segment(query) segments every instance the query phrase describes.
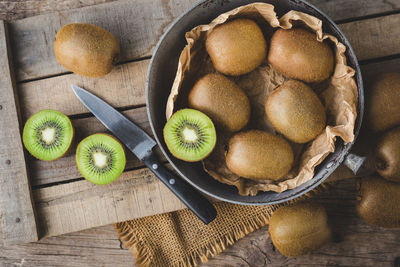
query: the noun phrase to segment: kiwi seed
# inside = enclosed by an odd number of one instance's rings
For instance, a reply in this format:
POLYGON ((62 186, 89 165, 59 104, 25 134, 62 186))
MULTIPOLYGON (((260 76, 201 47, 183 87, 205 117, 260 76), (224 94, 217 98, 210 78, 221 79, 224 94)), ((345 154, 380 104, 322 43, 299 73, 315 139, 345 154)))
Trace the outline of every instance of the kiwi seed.
POLYGON ((118 140, 107 134, 103 134, 94 134, 86 138, 79 143, 76 153, 76 163, 79 170, 83 177, 93 183, 101 185, 110 183, 116 179, 124 170, 126 161, 124 149, 118 140))
POLYGON ((23 142, 28 151, 35 157, 41 160, 51 161, 61 157, 69 150, 74 136, 74 130, 71 122, 69 118, 61 112, 54 110, 43 110, 38 112, 28 119, 24 127, 23 134, 23 142))
POLYGON ((176 157, 182 160, 192 162, 201 160, 209 155, 215 146, 216 142, 216 131, 213 123, 209 117, 202 112, 192 109, 182 109, 173 114, 173 116, 169 119, 164 128, 164 140, 170 152, 176 157))

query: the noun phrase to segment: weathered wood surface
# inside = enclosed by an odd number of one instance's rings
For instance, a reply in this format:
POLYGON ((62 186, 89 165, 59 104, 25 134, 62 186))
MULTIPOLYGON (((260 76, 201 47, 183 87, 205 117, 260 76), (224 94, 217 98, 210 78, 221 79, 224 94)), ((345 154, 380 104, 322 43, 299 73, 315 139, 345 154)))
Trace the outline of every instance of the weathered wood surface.
MULTIPOLYGON (((80 265, 87 266, 132 266, 130 252, 117 248, 115 244, 108 247, 108 240, 116 240, 110 226, 68 235, 59 237, 47 238, 38 243, 0 249, 0 262, 12 266, 28 265, 33 266, 63 266, 67 265, 76 266, 80 265), (97 236, 102 229, 108 229, 107 235, 97 236), (108 250, 103 249, 103 244, 108 250)), ((331 265, 343 263, 350 266, 374 266, 386 264, 392 266, 395 259, 399 254, 397 249, 400 244, 398 231, 390 230, 383 230, 367 226, 354 216, 354 208, 350 213, 340 214, 340 220, 349 220, 352 224, 350 228, 342 229, 349 237, 344 245, 341 241, 334 246, 333 251, 324 251, 330 255, 317 252, 315 258, 313 255, 290 260, 283 258, 271 261, 275 266, 288 264, 295 265, 311 265, 314 261, 318 265, 331 265), (379 246, 370 245, 374 241, 379 242, 379 246), (359 239, 362 243, 360 249, 359 239)), ((399 4, 397 0, 379 0, 351 1, 337 0, 333 1, 313 0, 312 2, 336 20, 345 21, 350 20, 354 17, 361 17, 399 10, 399 4)), ((232 250, 217 256, 218 261, 212 266, 224 266, 228 263, 237 264, 237 266, 260 266, 260 257, 267 262, 270 257, 269 250, 262 250, 265 254, 257 252, 254 247, 236 245, 232 250), (245 253, 259 255, 255 257, 247 257, 248 264, 240 259, 245 253)), ((64 0, 50 5, 50 1, 42 1, 34 0, 27 2, 17 2, 5 1, 7 18, 16 18, 22 14, 33 14, 23 12, 43 12, 41 11, 29 11, 39 5, 48 6, 48 10, 58 11, 68 9, 70 4, 84 5, 104 2, 100 0, 88 1, 64 0)), ((333 206, 335 211, 341 205, 353 205, 346 203, 354 197, 351 195, 354 189, 352 185, 345 182, 343 189, 345 194, 338 194, 326 198, 326 203, 333 206)), ((376 56, 379 52, 374 52, 373 56, 378 57, 392 55, 394 50, 393 46, 383 46, 383 53, 376 56)), ((372 23, 368 34, 379 35, 381 31, 386 29, 384 24, 379 24, 375 31, 372 23)), ((381 62, 366 65, 372 72, 383 72, 381 62)), ((245 238, 243 242, 253 244, 257 238, 265 233, 261 232, 245 238)), ((392 69, 398 69, 398 60, 387 60, 387 64, 392 69)), ((150 20, 158 18, 152 17, 140 23, 148 24, 150 20)), ((170 5, 179 5, 179 1, 167 4, 170 5)), ((4 13, 5 8, 0 8, 0 15, 4 13)), ((42 40, 51 41, 47 37, 43 36, 42 40)), ((35 59, 31 57, 25 57, 28 61, 35 59)), ((363 44, 357 46, 364 50, 363 44)), ((143 54, 135 57, 144 57, 146 53, 143 54)), ((157 40, 160 36, 155 36, 153 40, 157 40)), ((141 30, 136 35, 142 36, 141 30)), ((152 43, 149 39, 143 42, 152 43)), ((151 47, 147 55, 151 54, 151 47)), ((377 40, 372 37, 368 40, 377 40)), ((62 69, 60 73, 66 73, 62 69)), ((49 195, 43 194, 44 198, 49 195)), ((64 16, 66 12, 61 12, 64 16)), ((46 25, 50 23, 46 20, 46 25)), ((262 243, 257 244, 261 247, 262 243)))
POLYGON ((20 133, 20 118, 18 110, 18 99, 16 94, 15 83, 12 76, 11 55, 10 55, 7 32, 7 26, 4 22, 0 20, 0 54, 3 58, 0 62, 0 141, 0 209, 2 213, 1 222, 4 242, 11 245, 17 243, 37 241, 38 239, 34 209, 32 202, 30 186, 28 178, 23 148, 20 133))
MULTIPOLYGON (((168 1, 158 0, 153 1, 139 0, 135 1, 120 1, 72 11, 67 11, 19 20, 11 23, 10 27, 13 37, 12 41, 17 69, 17 81, 35 79, 68 72, 58 64, 53 53, 53 42, 56 33, 61 26, 73 22, 85 22, 94 23, 107 29, 117 37, 121 46, 121 61, 124 62, 150 56, 154 47, 171 22, 184 11, 198 2, 197 0, 183 1, 168 1), (105 21, 105 17, 110 18, 105 21)), ((357 2, 351 0, 351 4, 336 4, 336 1, 315 1, 322 10, 326 7, 333 19, 343 19, 342 11, 346 9, 354 11, 366 10, 369 6, 373 12, 381 9, 385 11, 396 9, 400 9, 400 5, 389 2, 375 1, 370 0, 357 2), (363 4, 367 2, 367 7, 363 4)), ((361 24, 351 22, 345 25, 344 30, 349 37, 354 31, 362 34, 365 30, 368 34, 361 36, 355 35, 358 39, 354 44, 360 48, 361 60, 365 57, 363 53, 368 46, 375 42, 388 45, 378 38, 381 33, 380 22, 373 19, 360 22, 361 24)), ((382 51, 375 49, 372 53, 383 57, 388 52, 392 52, 392 49, 383 46, 382 51)), ((398 32, 397 20, 391 19, 391 31, 398 32)))

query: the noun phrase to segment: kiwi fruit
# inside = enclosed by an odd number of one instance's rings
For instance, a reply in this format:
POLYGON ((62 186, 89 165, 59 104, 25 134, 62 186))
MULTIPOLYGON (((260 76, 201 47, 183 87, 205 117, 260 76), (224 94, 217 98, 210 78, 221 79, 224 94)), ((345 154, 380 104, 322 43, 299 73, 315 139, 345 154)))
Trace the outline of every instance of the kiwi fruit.
POLYGON ((74 128, 69 118, 61 112, 54 110, 42 110, 30 117, 25 124, 23 131, 23 143, 27 150, 35 157, 41 160, 47 161, 51 161, 61 157, 66 154, 70 147, 74 136, 74 128))
POLYGON ((120 47, 118 41, 115 36, 103 28, 92 24, 84 23, 73 23, 63 26, 57 33, 54 45, 54 50, 57 61, 63 66, 69 70, 77 74, 90 77, 100 77, 109 73, 117 62, 120 52, 120 47))
POLYGON ((358 185, 358 195, 356 203, 357 212, 364 221, 371 225, 387 228, 400 228, 400 184, 392 182, 377 176, 371 176, 360 179, 358 185))
POLYGON ((126 162, 125 152, 123 147, 119 141, 110 135, 101 133, 88 136, 79 143, 76 152, 76 162, 78 169, 84 178, 95 184, 101 185, 113 182, 124 170, 126 162))
POLYGON ((391 181, 400 182, 400 126, 391 130, 382 136, 379 141, 376 148, 375 157, 375 167, 378 173, 383 177, 391 181))
POLYGON ((382 132, 400 124, 400 73, 387 73, 377 77, 369 89, 366 106, 366 120, 369 127, 373 132, 382 132))
POLYGON ((321 204, 312 202, 297 202, 294 204, 281 207, 274 212, 271 217, 269 223, 269 232, 271 240, 280 253, 288 257, 295 257, 309 253, 318 249, 331 240, 332 231, 329 225, 326 210, 321 204))
POLYGON ((334 68, 334 57, 331 47, 325 42, 319 42, 316 38, 316 34, 300 28, 286 30, 282 29, 277 30, 273 35, 270 42, 270 49, 268 55, 268 60, 271 65, 281 73, 289 78, 297 79, 309 83, 319 82, 328 79, 334 68))
POLYGON ((324 107, 318 97, 312 89, 304 83, 294 80, 286 81, 269 95, 266 102, 265 107, 266 114, 273 127, 287 138, 296 143, 306 143, 314 139, 324 128, 326 124, 326 115, 324 107))
POLYGON ((250 116, 250 103, 247 96, 234 82, 222 75, 214 73, 216 74, 208 74, 199 79, 189 93, 188 100, 189 106, 202 112, 209 116, 216 124, 221 126, 229 131, 235 132, 243 128, 248 123, 250 116))
POLYGON ((250 72, 260 65, 266 57, 267 47, 267 43, 259 26, 253 20, 240 18, 222 24, 214 28, 208 35, 206 41, 206 49, 211 59, 215 69, 223 74, 235 76, 245 74, 250 72))
POLYGON ((185 161, 191 162, 200 161, 209 155, 213 150, 215 146, 217 137, 216 136, 216 131, 212 120, 205 114, 197 110, 191 109, 182 109, 173 114, 166 124, 163 131, 165 142, 169 150, 175 157, 185 161))
POLYGON ((278 180, 285 176, 292 167, 294 159, 293 150, 287 141, 281 137, 259 130, 252 130, 238 133, 229 140, 228 151, 226 155, 226 163, 228 168, 234 173, 244 178, 267 180, 278 180))

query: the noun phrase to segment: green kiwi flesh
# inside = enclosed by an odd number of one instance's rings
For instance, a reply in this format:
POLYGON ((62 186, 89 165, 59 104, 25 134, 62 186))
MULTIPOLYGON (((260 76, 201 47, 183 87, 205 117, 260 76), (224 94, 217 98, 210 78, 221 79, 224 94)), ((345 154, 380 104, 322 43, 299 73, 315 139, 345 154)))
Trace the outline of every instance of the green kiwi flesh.
POLYGON ((387 228, 400 228, 400 184, 386 180, 377 176, 373 176, 367 177, 361 179, 358 184, 358 193, 356 205, 357 212, 364 221, 371 225, 387 228))
POLYGON ((318 249, 331 240, 331 229, 328 224, 328 220, 325 208, 320 203, 304 202, 298 202, 288 206, 284 206, 275 211, 270 218, 269 227, 269 231, 271 239, 274 245, 280 252, 282 254, 288 257, 293 257, 303 255, 309 253, 318 249))
POLYGON ((377 171, 382 177, 395 182, 400 182, 400 127, 397 127, 384 134, 379 141, 376 149, 375 160, 375 167, 377 171))
POLYGON ((76 151, 76 163, 79 170, 83 177, 92 183, 100 185, 111 183, 123 172, 126 162, 125 152, 120 142, 110 135, 101 133, 97 134, 94 134, 83 139, 79 144, 76 151))
POLYGON ((200 161, 211 153, 215 146, 216 142, 216 131, 213 122, 208 116, 201 112, 193 109, 182 109, 173 114, 173 116, 169 119, 164 128, 164 140, 170 152, 176 157, 182 160, 190 162, 200 161))
POLYGON ((25 124, 23 131, 23 143, 27 150, 35 157, 41 160, 47 161, 51 161, 61 157, 69 150, 74 136, 74 129, 70 120, 67 116, 60 112, 55 110, 42 110, 30 117, 25 124))

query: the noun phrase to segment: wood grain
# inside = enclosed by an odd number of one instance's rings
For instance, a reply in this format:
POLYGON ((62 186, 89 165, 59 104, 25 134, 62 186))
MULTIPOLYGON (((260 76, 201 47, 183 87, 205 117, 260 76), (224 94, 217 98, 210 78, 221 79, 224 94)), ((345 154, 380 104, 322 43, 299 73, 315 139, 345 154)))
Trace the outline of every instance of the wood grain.
POLYGON ((74 115, 84 113, 89 113, 85 106, 80 102, 71 89, 71 83, 88 90, 101 98, 113 106, 121 108, 141 105, 145 105, 145 82, 147 69, 149 60, 141 61, 120 65, 114 69, 111 73, 102 78, 90 78, 81 76, 74 74, 70 74, 19 84, 19 90, 23 119, 25 120, 32 115, 42 109, 55 109, 67 115, 74 115))
POLYGON ((185 207, 161 181, 153 175, 151 171, 147 169, 141 169, 137 170, 124 172, 117 180, 110 184, 101 186, 93 184, 85 180, 75 182, 51 187, 33 190, 33 194, 36 206, 38 218, 40 218, 39 233, 40 238, 47 236, 54 236, 99 226, 151 215, 174 211, 185 207))
MULTIPOLYGON (((73 10, 61 11, 57 13, 38 16, 12 22, 10 26, 13 37, 12 41, 17 65, 17 80, 21 81, 56 75, 68 72, 58 64, 53 53, 53 41, 56 33, 63 25, 73 22, 85 22, 94 23, 107 29, 115 35, 120 42, 122 52, 121 57, 122 62, 130 61, 139 58, 150 56, 154 47, 171 22, 189 8, 199 1, 195 0, 183 1, 170 1, 156 0, 150 1, 138 0, 134 2, 128 1, 120 1, 73 10)), ((360 15, 364 12, 370 14, 400 9, 399 4, 393 0, 385 0, 349 1, 341 0, 339 4, 334 1, 313 0, 315 4, 324 11, 325 10, 334 19, 343 19, 351 15, 350 13, 355 12, 360 15)), ((353 26, 346 26, 350 28, 345 32, 352 36, 354 30, 363 33, 367 29, 361 28, 357 29, 353 26)), ((372 26, 376 24, 372 23, 369 34, 373 34, 380 29, 372 26)), ((368 35, 362 35, 360 40, 364 40, 368 35)))
POLYGON ((28 242, 37 241, 38 239, 34 209, 32 203, 30 186, 27 174, 26 165, 20 133, 20 124, 18 110, 18 99, 16 94, 15 85, 12 75, 11 61, 10 52, 8 48, 7 33, 6 25, 4 21, 0 21, 0 55, 4 55, 0 63, 0 90, 1 94, 0 103, 0 202, 0 209, 2 213, 1 220, 4 243, 11 245, 28 242))
POLYGON ((310 254, 294 258, 287 258, 281 255, 273 246, 268 233, 268 227, 263 228, 247 236, 225 251, 202 266, 224 267, 271 266, 354 266, 398 266, 400 253, 400 229, 386 229, 369 226, 357 217, 355 207, 355 184, 353 179, 346 181, 342 181, 333 187, 330 193, 322 194, 317 197, 316 201, 322 203, 326 208, 328 213, 329 221, 333 231, 333 241, 327 244, 323 247, 310 254))
POLYGON ((382 57, 386 56, 397 55, 399 54, 400 32, 400 27, 398 27, 400 20, 400 13, 392 15, 348 23, 340 25, 340 27, 347 37, 357 55, 358 60, 363 60, 382 57))
MULTIPOLYGON (((114 106, 122 108, 130 106, 141 105, 145 105, 145 78, 149 60, 143 60, 118 66, 113 72, 102 78, 98 79, 88 78, 73 74, 68 74, 51 78, 45 79, 19 84, 20 100, 23 107, 23 118, 25 119, 40 110, 45 108, 56 109, 68 115, 73 115, 88 112, 75 96, 70 88, 70 84, 73 83, 95 93, 114 106)), ((400 46, 396 44, 400 42, 400 27, 396 26, 400 24, 400 13, 382 18, 377 18, 365 20, 358 22, 353 22, 341 25, 346 34, 351 38, 350 40, 359 59, 367 59, 386 56, 396 54, 400 54, 400 46), (394 36, 385 36, 385 31, 386 27, 391 27, 394 36)), ((41 62, 45 64, 46 60, 41 62)))
POLYGON ((115 35, 120 42, 121 50, 121 61, 124 62, 143 57, 150 56, 152 51, 159 39, 171 22, 185 10, 197 2, 197 0, 183 1, 171 1, 155 0, 151 1, 143 0, 135 1, 121 1, 82 8, 75 10, 61 11, 57 13, 38 16, 12 22, 10 25, 10 30, 13 36, 12 41, 16 63, 18 67, 16 73, 18 81, 54 75, 67 72, 67 70, 63 68, 57 63, 53 50, 53 42, 57 31, 64 25, 74 22, 85 22, 92 23, 105 28, 115 35))
MULTIPOLYGON (((56 161, 52 162, 41 161, 29 156, 28 161, 30 174, 30 178, 32 186, 43 185, 65 181, 82 177, 76 166, 75 159, 75 153, 78 143, 86 137, 92 134, 102 132, 109 133, 103 125, 94 117, 87 118, 77 119, 72 120, 76 133, 74 142, 70 151, 64 156, 56 161)), ((145 107, 142 107, 122 112, 125 116, 131 120, 144 130, 151 136, 153 136, 148 120, 145 107)), ((129 170, 145 166, 130 152, 126 149, 126 170, 129 170)), ((156 146, 155 151, 161 160, 165 162, 166 160, 158 148, 156 146)))

